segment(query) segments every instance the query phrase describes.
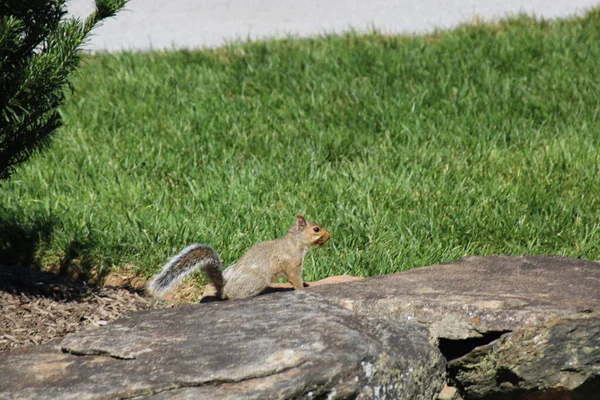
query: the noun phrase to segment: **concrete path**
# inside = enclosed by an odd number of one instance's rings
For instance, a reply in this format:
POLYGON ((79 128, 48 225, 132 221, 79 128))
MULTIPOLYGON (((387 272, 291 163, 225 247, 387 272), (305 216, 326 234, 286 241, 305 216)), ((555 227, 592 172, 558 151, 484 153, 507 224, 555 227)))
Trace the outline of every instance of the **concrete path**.
MULTIPOLYGON (((97 29, 87 48, 93 50, 117 51, 124 49, 146 50, 150 49, 215 47, 236 39, 278 37, 288 34, 305 37, 325 33, 346 31, 352 27, 361 31, 373 28, 388 33, 416 33, 451 27, 477 16, 487 20, 520 12, 524 12, 546 18, 555 18, 583 12, 593 6, 600 6, 600 0, 381 0, 164 0, 131 0, 126 10, 97 29)), ((72 0, 69 4, 69 11, 77 16, 87 15, 93 8, 93 0, 72 0)))

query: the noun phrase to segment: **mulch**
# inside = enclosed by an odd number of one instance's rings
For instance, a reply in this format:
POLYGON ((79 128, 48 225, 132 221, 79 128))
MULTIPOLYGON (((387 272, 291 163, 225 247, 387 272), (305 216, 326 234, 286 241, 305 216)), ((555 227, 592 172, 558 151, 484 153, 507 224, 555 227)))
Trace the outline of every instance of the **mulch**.
MULTIPOLYGON (((86 328, 102 326, 131 312, 150 309, 172 307, 182 303, 197 302, 202 296, 202 291, 192 282, 184 283, 179 286, 176 292, 165 297, 165 301, 158 301, 144 293, 145 278, 125 272, 110 272, 103 281, 105 286, 92 286, 81 281, 51 273, 23 267, 9 267, 0 264, 0 351, 38 345, 86 328)), ((330 283, 354 281, 361 278, 343 275, 344 276, 331 277, 312 283, 311 286, 330 283)), ((290 284, 274 284, 262 293, 292 290, 290 284)), ((214 296, 208 296, 201 301, 205 302, 216 300, 214 296)))
POLYGON ((143 293, 143 291, 128 287, 108 287, 90 286, 83 282, 71 280, 55 274, 22 267, 8 267, 0 265, 0 351, 37 345, 66 336, 67 334, 91 327, 101 326, 130 312, 155 308, 170 307, 174 304, 159 302, 143 293))

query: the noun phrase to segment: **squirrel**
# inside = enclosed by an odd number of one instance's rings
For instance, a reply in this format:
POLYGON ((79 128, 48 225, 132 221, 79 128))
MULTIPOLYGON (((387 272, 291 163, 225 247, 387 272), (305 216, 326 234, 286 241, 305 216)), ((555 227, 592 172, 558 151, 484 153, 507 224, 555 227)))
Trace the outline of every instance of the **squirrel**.
POLYGON ((222 264, 219 254, 212 247, 202 244, 193 244, 185 248, 165 264, 160 273, 153 278, 147 288, 149 293, 157 297, 161 297, 197 268, 203 269, 216 288, 218 297, 224 300, 251 297, 259 294, 271 283, 284 275, 296 290, 303 289, 302 269, 304 257, 312 246, 323 246, 331 237, 330 233, 320 225, 310 221, 306 221, 303 215, 298 214, 295 223, 284 236, 274 240, 260 242, 251 247, 238 261, 223 271, 222 264))

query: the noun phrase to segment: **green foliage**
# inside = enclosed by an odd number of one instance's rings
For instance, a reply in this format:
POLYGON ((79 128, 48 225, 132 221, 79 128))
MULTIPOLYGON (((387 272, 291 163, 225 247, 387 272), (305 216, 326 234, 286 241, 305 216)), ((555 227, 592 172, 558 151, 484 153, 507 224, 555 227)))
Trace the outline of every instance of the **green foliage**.
POLYGON ((50 136, 59 126, 61 122, 57 109, 64 101, 63 89, 68 82, 68 76, 77 67, 79 60, 78 50, 91 30, 102 20, 113 15, 125 4, 127 0, 96 0, 96 10, 83 23, 75 18, 65 19, 65 0, 1 0, 0 5, 0 102, 0 179, 7 179, 16 165, 25 161, 36 151, 49 143, 50 136))
POLYGON ((600 11, 595 10, 580 18, 544 22, 525 17, 415 37, 352 34, 319 38, 235 44, 216 50, 113 54, 90 57, 73 81, 78 89, 62 107, 64 122, 53 149, 28 163, 5 186, 0 202, 0 259, 53 265, 112 266, 132 265, 148 273, 156 272, 167 259, 189 243, 206 242, 219 250, 226 264, 235 261, 251 244, 283 234, 299 209, 331 230, 333 240, 308 255, 304 277, 312 280, 334 274, 376 275, 455 259, 465 255, 508 254, 554 254, 600 260, 600 104, 600 11))

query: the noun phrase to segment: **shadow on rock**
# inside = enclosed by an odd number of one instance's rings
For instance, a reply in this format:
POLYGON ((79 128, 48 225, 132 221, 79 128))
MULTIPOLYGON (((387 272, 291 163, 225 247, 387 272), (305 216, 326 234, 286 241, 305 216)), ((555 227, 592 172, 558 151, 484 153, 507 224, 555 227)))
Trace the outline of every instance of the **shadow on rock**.
MULTIPOLYGON (((258 295, 261 296, 267 294, 286 292, 289 292, 294 290, 293 288, 289 287, 273 287, 269 286, 258 295)), ((218 296, 211 294, 202 297, 199 303, 211 303, 217 301, 221 301, 221 300, 218 296)), ((305 288, 309 286, 305 284, 305 288)))

